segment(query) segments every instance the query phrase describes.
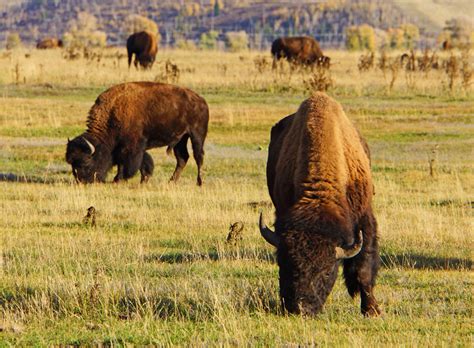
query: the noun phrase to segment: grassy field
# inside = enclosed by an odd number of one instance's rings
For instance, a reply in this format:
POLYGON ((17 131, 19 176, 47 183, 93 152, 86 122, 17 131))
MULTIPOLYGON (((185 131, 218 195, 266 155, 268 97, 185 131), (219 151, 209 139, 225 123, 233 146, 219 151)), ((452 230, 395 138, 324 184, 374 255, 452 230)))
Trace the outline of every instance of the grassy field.
POLYGON ((471 346, 473 333, 472 258, 474 192, 474 95, 457 84, 453 92, 447 92, 444 72, 416 73, 415 85, 405 83, 403 72, 390 92, 387 79, 377 70, 362 74, 357 71, 357 54, 330 52, 333 61, 332 76, 335 86, 328 92, 340 102, 371 145, 376 192, 375 211, 379 223, 382 262, 376 293, 385 315, 378 319, 362 318, 358 301, 351 301, 340 277, 321 314, 315 318, 282 315, 279 304, 278 273, 273 249, 259 236, 257 222, 259 209, 271 219, 273 209, 266 189, 265 168, 270 128, 277 120, 294 111, 309 94, 303 83, 304 73, 273 74, 269 67, 259 74, 253 61, 261 52, 233 53, 170 51, 159 52, 160 61, 170 59, 180 67, 179 84, 192 88, 205 97, 210 106, 211 120, 207 139, 203 188, 195 187, 196 166, 191 158, 179 184, 167 184, 176 162, 161 149, 151 150, 157 168, 149 184, 140 185, 138 176, 125 184, 75 185, 64 159, 66 139, 84 131, 87 112, 100 92, 122 81, 163 79, 163 62, 150 71, 128 71, 123 60, 117 60, 112 51, 99 63, 80 59, 72 62, 62 59, 59 51, 39 52, 18 51, 9 56, 0 51, 0 103, 0 346, 25 345, 157 344, 162 345, 290 346, 303 345, 344 346, 471 346), (230 224, 239 221, 244 224, 243 240, 232 246, 225 243, 230 224), (82 219, 90 205, 98 210, 97 227, 86 225, 82 219), (434 161, 434 176, 430 175, 429 161, 434 161))

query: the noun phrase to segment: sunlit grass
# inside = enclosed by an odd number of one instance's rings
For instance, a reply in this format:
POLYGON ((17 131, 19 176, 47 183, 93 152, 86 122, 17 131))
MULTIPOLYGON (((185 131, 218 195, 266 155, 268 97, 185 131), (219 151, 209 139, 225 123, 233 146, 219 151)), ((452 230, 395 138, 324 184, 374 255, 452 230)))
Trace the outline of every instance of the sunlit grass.
POLYGON ((283 315, 279 306, 278 275, 274 252, 257 233, 258 211, 263 210, 270 221, 273 211, 266 187, 265 167, 270 128, 277 120, 295 111, 307 94, 298 76, 291 76, 290 90, 269 71, 255 77, 253 59, 259 52, 236 53, 167 51, 159 52, 160 59, 172 59, 182 70, 180 84, 194 88, 207 99, 211 111, 209 133, 205 146, 204 186, 195 186, 196 166, 191 157, 178 184, 167 183, 176 163, 162 148, 150 151, 156 163, 155 174, 147 185, 140 185, 138 176, 126 183, 83 186, 75 184, 64 158, 66 139, 84 131, 87 112, 100 92, 115 83, 140 79, 153 80, 159 67, 147 72, 126 69, 124 59, 119 70, 110 57, 103 67, 83 61, 65 62, 58 52, 33 52, 29 59, 19 50, 9 59, 0 59, 0 68, 10 72, 1 76, 0 122, 0 345, 124 344, 268 346, 283 345, 366 346, 470 346, 472 337, 472 255, 474 194, 473 139, 474 102, 470 94, 445 95, 435 73, 412 94, 401 83, 392 94, 386 94, 384 79, 377 71, 361 78, 356 67, 357 55, 333 51, 336 89, 329 92, 340 101, 371 146, 375 186, 374 209, 379 224, 382 265, 375 292, 385 314, 381 319, 364 319, 360 314, 359 303, 350 299, 340 277, 322 313, 314 319, 283 315), (243 222, 243 240, 231 246, 225 242, 230 223, 243 222), (89 206, 94 206, 98 213, 95 228, 82 221, 89 206), (18 61, 26 79, 15 85, 13 69, 18 61), (434 158, 434 176, 430 176, 429 163, 434 158), (224 77, 222 63, 228 66, 224 77))

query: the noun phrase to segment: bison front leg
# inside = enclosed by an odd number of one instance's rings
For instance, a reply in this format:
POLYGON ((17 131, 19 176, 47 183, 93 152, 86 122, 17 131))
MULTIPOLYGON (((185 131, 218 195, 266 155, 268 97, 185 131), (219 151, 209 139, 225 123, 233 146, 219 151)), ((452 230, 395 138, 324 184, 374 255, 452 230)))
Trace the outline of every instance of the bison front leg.
POLYGON ((367 316, 377 316, 381 314, 380 310, 374 295, 373 290, 378 270, 380 266, 380 259, 377 238, 377 224, 372 211, 361 219, 359 226, 363 233, 363 246, 361 252, 353 258, 344 260, 344 273, 345 281, 349 294, 353 297, 360 292, 361 300, 361 312, 367 316))
POLYGON ((117 173, 115 177, 114 178, 114 183, 116 183, 123 179, 123 165, 119 164, 117 166, 117 173))
POLYGON ((141 166, 140 170, 141 176, 141 183, 146 183, 152 175, 154 170, 154 163, 152 157, 146 152, 144 152, 141 166))
POLYGON ((145 151, 145 147, 144 142, 141 142, 137 145, 133 145, 132 141, 125 141, 123 142, 129 146, 124 147, 117 151, 117 157, 118 171, 116 177, 114 178, 114 182, 117 182, 121 180, 127 180, 133 177, 137 172, 141 168, 145 151))

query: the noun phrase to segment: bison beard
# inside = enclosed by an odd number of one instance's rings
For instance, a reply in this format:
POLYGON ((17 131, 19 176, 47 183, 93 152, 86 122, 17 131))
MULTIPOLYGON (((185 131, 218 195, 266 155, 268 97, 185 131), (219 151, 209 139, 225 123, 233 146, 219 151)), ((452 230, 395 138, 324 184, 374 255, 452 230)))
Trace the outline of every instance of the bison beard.
POLYGON ((100 95, 91 109, 87 123, 88 128, 86 132, 67 143, 66 160, 71 166, 76 181, 84 183, 104 182, 108 171, 116 164, 118 168, 115 182, 132 177, 140 169, 141 181, 146 182, 153 173, 154 166, 153 159, 145 150, 168 145, 168 152, 174 152, 177 162, 171 181, 177 181, 189 157, 187 143, 190 138, 198 169, 197 184, 202 185, 201 172, 204 153, 203 147, 207 132, 209 113, 207 104, 204 99, 191 90, 167 84, 144 82, 135 82, 114 86, 100 95))
POLYGON ((261 215, 260 231, 265 240, 277 248, 277 259, 279 267, 280 293, 284 308, 289 312, 313 315, 320 312, 336 280, 339 259, 344 259, 344 275, 348 292, 353 297, 360 292, 362 313, 371 316, 381 314, 373 293, 379 262, 376 221, 371 208, 373 191, 367 145, 345 115, 339 104, 324 94, 316 93, 301 105, 298 112, 283 119, 272 128, 267 167, 267 185, 276 210, 275 233, 266 226, 261 215))

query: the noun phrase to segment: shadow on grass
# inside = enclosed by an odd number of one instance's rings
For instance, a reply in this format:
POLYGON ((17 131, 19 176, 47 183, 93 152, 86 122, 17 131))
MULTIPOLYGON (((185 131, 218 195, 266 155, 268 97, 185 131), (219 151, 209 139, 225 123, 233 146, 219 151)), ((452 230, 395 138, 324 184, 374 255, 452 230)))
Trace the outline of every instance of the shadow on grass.
POLYGON ((452 207, 450 206, 456 207, 460 207, 464 206, 472 208, 474 208, 474 201, 465 201, 459 200, 445 199, 443 200, 431 200, 430 203, 431 206, 442 207, 452 207))
POLYGON ((154 253, 144 257, 144 262, 160 262, 172 264, 179 263, 189 263, 197 261, 209 261, 232 260, 240 260, 244 259, 251 260, 257 260, 269 262, 276 262, 276 257, 274 252, 266 249, 231 249, 222 251, 210 250, 207 252, 180 252, 154 253))
MULTIPOLYGON (((198 261, 244 260, 255 260, 276 263, 276 256, 274 252, 266 249, 235 249, 231 250, 224 250, 220 252, 213 250, 206 252, 169 252, 161 254, 157 253, 148 255, 144 257, 144 262, 159 262, 171 264, 182 263, 190 263, 198 261)), ((418 254, 381 254, 382 266, 385 268, 395 268, 399 267, 404 268, 419 269, 442 270, 463 270, 472 268, 472 260, 468 258, 442 257, 418 254)))
POLYGON ((472 260, 467 258, 457 258, 433 256, 418 254, 412 254, 408 253, 406 254, 385 254, 381 255, 382 263, 383 267, 388 268, 395 268, 399 267, 404 268, 419 269, 442 270, 455 270, 472 269, 472 260))
POLYGON ((47 184, 66 183, 70 183, 73 181, 61 179, 57 179, 41 177, 33 176, 19 175, 12 173, 0 173, 0 182, 4 182, 27 183, 34 183, 47 184))
POLYGON ((262 287, 258 287, 257 289, 253 289, 251 293, 246 292, 235 294, 234 301, 230 301, 224 300, 220 303, 215 301, 214 294, 204 294, 199 298, 188 298, 183 294, 178 297, 173 297, 154 295, 146 297, 144 296, 124 296, 120 298, 117 303, 117 310, 119 318, 124 320, 128 320, 140 315, 152 314, 153 316, 164 319, 175 318, 182 320, 200 321, 214 319, 216 314, 226 310, 233 313, 238 312, 246 313, 259 312, 264 312, 277 315, 282 313, 278 295, 262 287))

